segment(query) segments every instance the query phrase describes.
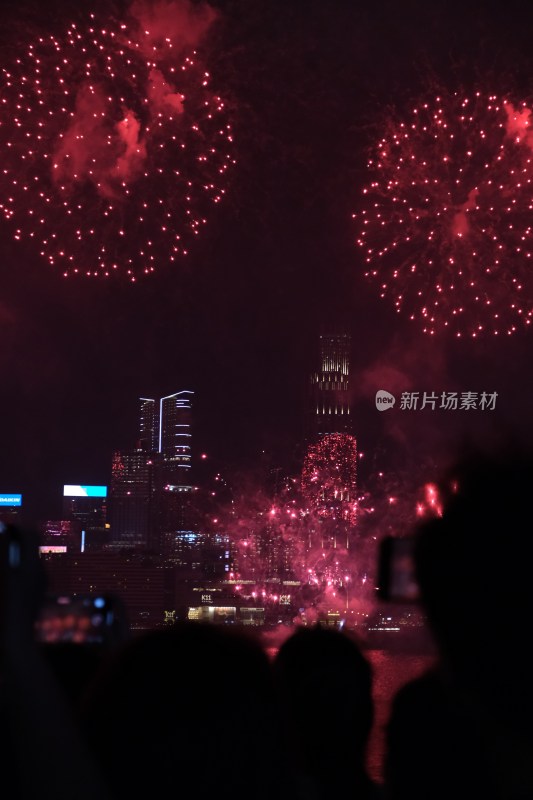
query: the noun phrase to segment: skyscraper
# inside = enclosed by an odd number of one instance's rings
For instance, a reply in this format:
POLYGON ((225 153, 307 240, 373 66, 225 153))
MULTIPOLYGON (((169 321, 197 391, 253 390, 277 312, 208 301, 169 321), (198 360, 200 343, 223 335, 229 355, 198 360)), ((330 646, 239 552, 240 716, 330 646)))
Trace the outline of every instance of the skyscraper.
POLYGON ((186 390, 161 398, 160 403, 158 451, 169 470, 174 470, 178 484, 186 483, 189 479, 187 475, 191 468, 192 411, 192 391, 186 390))
POLYGON ((311 374, 311 382, 308 439, 314 441, 328 433, 352 433, 352 423, 350 403, 350 358, 351 336, 344 332, 329 332, 320 335, 320 354, 319 369, 311 374))
POLYGON ((149 546, 152 517, 151 513, 154 488, 152 454, 140 448, 129 451, 116 451, 113 455, 111 485, 110 518, 113 545, 119 547, 143 547, 149 546))
POLYGON ((160 412, 159 405, 155 399, 144 398, 140 398, 139 437, 139 449, 149 453, 156 453, 159 449, 160 412))
POLYGON ((99 549, 109 542, 110 536, 109 527, 107 523, 107 486, 83 485, 70 485, 64 485, 63 492, 63 519, 72 521, 77 528, 80 536, 79 542, 81 551, 99 549))
POLYGON ((185 481, 185 472, 191 469, 192 409, 192 398, 195 392, 184 390, 164 397, 157 401, 151 398, 140 398, 139 437, 139 449, 148 453, 158 453, 169 468, 174 468, 179 479, 178 483, 185 481), (183 474, 177 470, 184 470, 183 474))
POLYGON ((149 398, 140 398, 140 449, 149 457, 151 482, 149 494, 139 484, 139 491, 150 498, 149 519, 150 547, 170 559, 183 534, 191 535, 195 533, 193 501, 194 488, 191 483, 192 451, 192 400, 194 391, 182 390, 156 400, 149 398))
POLYGON ((320 358, 318 371, 312 373, 310 399, 307 450, 303 463, 301 488, 311 513, 316 516, 317 524, 306 545, 308 557, 318 551, 325 561, 321 568, 324 576, 338 584, 341 573, 349 572, 347 554, 352 549, 357 509, 357 445, 353 433, 350 398, 350 360, 351 338, 347 332, 331 331, 320 334, 320 358))
POLYGON ((357 506, 357 447, 355 438, 349 434, 325 434, 316 444, 309 446, 304 462, 302 473, 302 491, 307 501, 320 517, 336 521, 344 521, 351 524, 355 523, 357 506))
POLYGON ((115 546, 143 546, 160 553, 169 549, 169 543, 175 540, 174 533, 190 532, 190 510, 193 488, 190 481, 191 464, 192 416, 192 391, 184 390, 164 397, 159 400, 144 397, 139 399, 139 437, 136 449, 114 452, 112 465, 111 512, 112 538, 115 546))

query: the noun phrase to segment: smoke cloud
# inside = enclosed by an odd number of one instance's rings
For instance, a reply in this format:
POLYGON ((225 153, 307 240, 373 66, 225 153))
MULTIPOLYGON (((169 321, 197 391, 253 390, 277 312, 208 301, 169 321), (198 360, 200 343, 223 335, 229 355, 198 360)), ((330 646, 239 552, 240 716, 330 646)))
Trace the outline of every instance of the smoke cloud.
POLYGON ((531 149, 533 149, 533 130, 531 126, 531 110, 526 107, 519 109, 515 108, 511 102, 504 102, 503 106, 507 115, 506 130, 507 135, 513 138, 519 143, 523 142, 531 149))
POLYGON ((176 125, 184 111, 185 96, 178 88, 180 57, 200 44, 218 14, 206 3, 193 4, 187 0, 176 0, 172 2, 134 2, 129 13, 133 26, 124 37, 123 44, 137 60, 136 69, 139 80, 139 96, 133 109, 124 99, 119 76, 91 78, 81 84, 77 92, 75 108, 69 125, 59 137, 52 155, 52 181, 63 191, 71 192, 74 188, 90 184, 102 198, 117 200, 125 195, 128 186, 145 170, 150 148, 150 129, 154 129, 161 114, 176 116, 176 125), (148 57, 150 69, 142 75, 148 57))
POLYGON ((153 49, 165 41, 171 44, 178 54, 184 50, 198 46, 217 17, 217 12, 206 3, 193 4, 187 0, 177 0, 149 2, 142 0, 135 0, 129 12, 139 25, 138 43, 144 55, 152 55, 153 49))

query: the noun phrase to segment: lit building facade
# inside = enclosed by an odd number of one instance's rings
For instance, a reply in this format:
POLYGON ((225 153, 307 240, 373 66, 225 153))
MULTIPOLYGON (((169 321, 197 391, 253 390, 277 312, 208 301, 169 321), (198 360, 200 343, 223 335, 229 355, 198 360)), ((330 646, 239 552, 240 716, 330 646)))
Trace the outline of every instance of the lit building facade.
POLYGON ((357 500, 357 443, 353 435, 350 396, 350 361, 351 337, 346 332, 337 331, 320 334, 320 370, 311 374, 311 400, 308 445, 302 471, 302 491, 309 505, 323 518, 355 524, 357 500))
POLYGON ((65 485, 63 489, 63 519, 72 521, 80 532, 80 550, 101 549, 110 541, 110 532, 107 520, 107 486, 93 485, 65 485))
POLYGON ((158 399, 143 397, 139 399, 139 436, 137 449, 117 452, 113 455, 110 509, 110 516, 114 548, 146 548, 172 562, 180 561, 179 551, 187 536, 197 533, 197 527, 194 523, 194 498, 195 488, 191 483, 192 451, 192 404, 194 392, 183 390, 158 399))
POLYGON ((20 513, 22 505, 22 495, 18 493, 4 492, 0 494, 0 522, 7 524, 16 524, 19 520, 20 513))
POLYGON ((322 517, 355 524, 357 505, 357 447, 355 438, 348 434, 333 433, 325 435, 316 443, 309 446, 304 462, 302 473, 302 491, 309 505, 322 517))
POLYGON ((118 451, 113 454, 109 514, 113 547, 126 548, 150 547, 151 531, 153 516, 152 511, 154 495, 154 467, 152 454, 139 448, 131 451, 118 451))
POLYGON ((203 521, 207 498, 191 483, 192 465, 192 410, 194 391, 183 390, 158 399, 142 397, 139 401, 139 436, 137 449, 127 451, 116 451, 113 456, 109 511, 112 536, 112 550, 147 550, 173 568, 181 578, 223 578, 229 570, 230 556, 228 536, 205 531, 203 521))
POLYGON ((301 477, 301 489, 310 518, 304 550, 307 572, 317 586, 342 586, 352 575, 354 564, 353 556, 356 539, 357 495, 357 443, 353 433, 351 402, 350 368, 351 338, 348 333, 338 330, 320 335, 320 359, 319 370, 310 376, 311 399, 309 411, 308 439, 301 477))
POLYGON ((79 523, 71 519, 69 520, 48 520, 41 524, 40 531, 40 553, 46 552, 50 554, 79 552, 81 548, 81 528, 79 523))
POLYGON ((352 433, 352 425, 350 398, 350 361, 351 337, 346 333, 336 332, 320 335, 320 355, 319 370, 311 374, 309 421, 309 438, 312 442, 318 437, 333 433, 352 433))
POLYGON ((174 471, 177 479, 177 485, 188 482, 187 472, 191 470, 192 411, 192 404, 193 392, 185 390, 160 399, 159 435, 158 450, 164 463, 168 466, 169 470, 174 471))
POLYGON ((159 446, 160 411, 158 400, 147 398, 140 398, 139 419, 139 448, 145 452, 150 453, 158 452, 159 446))
POLYGON ((77 597, 89 594, 117 596, 125 607, 129 624, 133 630, 153 629, 162 624, 164 619, 164 609, 173 604, 174 583, 173 572, 141 556, 114 553, 54 554, 43 552, 41 557, 46 569, 49 591, 53 594, 66 594, 77 597))
POLYGON ((295 556, 294 549, 294 544, 289 536, 283 534, 283 527, 278 520, 272 521, 267 517, 266 521, 257 520, 257 526, 250 534, 250 551, 247 555, 248 565, 244 565, 244 557, 242 553, 239 565, 249 577, 254 579, 259 583, 280 582, 294 577, 293 569, 295 556))
POLYGON ((192 453, 192 402, 194 393, 186 389, 161 398, 159 402, 159 424, 158 453, 156 474, 157 508, 157 529, 159 536, 158 550, 170 563, 180 559, 181 543, 199 531, 195 519, 195 488, 191 483, 192 453))
POLYGON ((158 454, 160 463, 164 465, 166 474, 171 478, 168 482, 174 485, 183 485, 190 482, 187 473, 191 470, 192 452, 192 403, 194 392, 187 390, 183 390, 157 400, 149 398, 140 398, 139 437, 139 450, 152 455, 158 454))

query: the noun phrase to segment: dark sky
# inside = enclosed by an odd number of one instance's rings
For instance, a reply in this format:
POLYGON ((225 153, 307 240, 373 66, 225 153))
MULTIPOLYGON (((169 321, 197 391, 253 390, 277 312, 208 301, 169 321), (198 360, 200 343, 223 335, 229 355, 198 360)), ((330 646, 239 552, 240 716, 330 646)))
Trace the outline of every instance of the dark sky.
MULTIPOLYGON (((302 436, 306 379, 316 357, 318 332, 323 322, 340 321, 352 333, 355 432, 366 454, 380 453, 390 464, 415 462, 431 453, 448 455, 466 435, 485 439, 497 431, 529 437, 532 336, 520 332, 511 339, 459 344, 442 336, 429 340, 377 298, 375 288, 364 280, 350 215, 358 206, 368 150, 388 107, 399 108, 434 82, 530 95, 533 84, 532 9, 528 2, 487 2, 483 6, 444 2, 342 2, 338 0, 222 0, 214 4, 220 13, 203 50, 216 86, 231 105, 237 158, 226 197, 186 262, 163 268, 140 285, 61 278, 25 244, 14 243, 6 226, 1 236, 0 352, 2 440, 0 491, 22 491, 31 515, 58 514, 62 483, 108 483, 111 450, 134 443, 138 395, 157 396, 185 388, 195 389, 195 451, 211 453, 217 463, 246 468, 266 449, 274 462, 293 466, 295 448, 302 436), (500 392, 495 415, 378 414, 373 403, 376 388, 500 392)), ((12 44, 24 40, 33 24, 59 30, 71 3, 4 7, 0 21, 12 44)))

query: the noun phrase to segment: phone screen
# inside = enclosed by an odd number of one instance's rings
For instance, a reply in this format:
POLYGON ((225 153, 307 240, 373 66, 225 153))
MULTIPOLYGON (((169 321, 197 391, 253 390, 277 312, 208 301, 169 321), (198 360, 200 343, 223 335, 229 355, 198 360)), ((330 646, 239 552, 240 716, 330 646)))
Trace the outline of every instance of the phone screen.
POLYGON ((101 596, 59 596, 47 597, 36 624, 36 637, 38 641, 45 643, 70 642, 84 644, 100 644, 104 642, 108 631, 113 622, 114 614, 109 599, 101 596))
POLYGON ((380 551, 378 582, 378 593, 381 599, 397 602, 413 602, 419 600, 419 590, 415 575, 413 556, 413 538, 388 537, 382 541, 380 551))

